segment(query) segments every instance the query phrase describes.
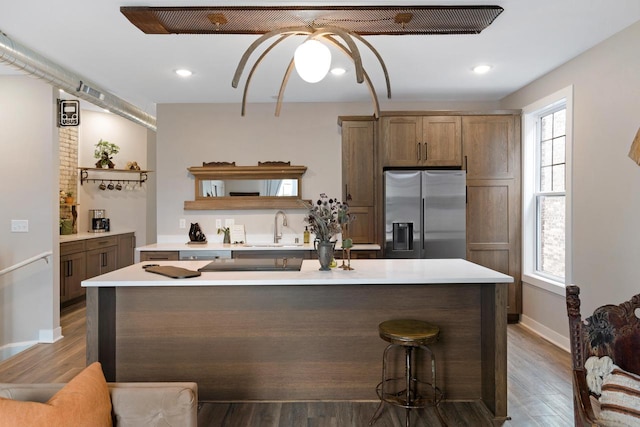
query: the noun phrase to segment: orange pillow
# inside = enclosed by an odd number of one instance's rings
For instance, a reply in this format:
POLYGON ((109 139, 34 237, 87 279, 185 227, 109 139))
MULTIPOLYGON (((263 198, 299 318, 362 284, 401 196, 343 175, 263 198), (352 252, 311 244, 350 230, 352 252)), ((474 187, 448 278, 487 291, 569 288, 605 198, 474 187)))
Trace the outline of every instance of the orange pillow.
POLYGON ((0 427, 28 426, 33 427, 65 427, 72 426, 77 427, 93 427, 112 426, 111 405, 109 390, 100 363, 96 362, 86 368, 54 395, 47 403, 29 402, 0 398, 0 427))

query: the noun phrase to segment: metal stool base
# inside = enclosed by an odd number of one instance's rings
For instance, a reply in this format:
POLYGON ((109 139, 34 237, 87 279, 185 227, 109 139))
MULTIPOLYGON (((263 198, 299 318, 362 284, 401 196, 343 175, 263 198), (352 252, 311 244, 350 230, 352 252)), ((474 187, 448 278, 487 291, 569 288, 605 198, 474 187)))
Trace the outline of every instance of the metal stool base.
POLYGON ((406 418, 405 423, 406 427, 410 427, 410 410, 430 407, 434 407, 435 412, 441 424, 446 427, 447 425, 439 410, 439 405, 444 396, 443 392, 435 385, 436 376, 435 367, 435 361, 432 351, 426 346, 404 346, 397 344, 389 344, 385 350, 383 356, 383 365, 382 380, 376 387, 376 393, 380 401, 377 409, 369 423, 371 427, 379 418, 381 414, 385 403, 406 409, 406 418), (415 378, 412 368, 413 349, 421 348, 427 351, 431 357, 432 375, 432 383, 421 381, 415 378), (396 347, 403 347, 406 355, 405 373, 405 377, 386 378, 387 374, 387 357, 390 350, 396 347), (405 389, 391 393, 384 390, 394 383, 399 383, 404 381, 405 389), (418 385, 424 385, 428 387, 427 397, 417 393, 418 385))

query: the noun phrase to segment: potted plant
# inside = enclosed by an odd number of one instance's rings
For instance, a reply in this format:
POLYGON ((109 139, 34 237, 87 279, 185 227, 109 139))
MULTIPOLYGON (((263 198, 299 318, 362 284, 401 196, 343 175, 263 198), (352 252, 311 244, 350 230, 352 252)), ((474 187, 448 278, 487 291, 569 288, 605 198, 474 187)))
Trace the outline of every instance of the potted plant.
POLYGON ((73 193, 72 191, 68 191, 64 193, 65 197, 65 203, 68 205, 73 205, 74 201, 73 193))
POLYGON ((230 242, 230 228, 228 227, 217 228, 217 234, 224 234, 223 241, 223 243, 229 244, 230 242))
POLYGON ((115 164, 112 162, 113 156, 119 152, 120 148, 119 146, 113 143, 100 139, 98 143, 95 145, 94 156, 96 159, 100 159, 96 163, 96 168, 114 168, 115 164))
POLYGON ((63 235, 68 235, 73 234, 73 220, 68 218, 60 218, 60 234, 63 235))

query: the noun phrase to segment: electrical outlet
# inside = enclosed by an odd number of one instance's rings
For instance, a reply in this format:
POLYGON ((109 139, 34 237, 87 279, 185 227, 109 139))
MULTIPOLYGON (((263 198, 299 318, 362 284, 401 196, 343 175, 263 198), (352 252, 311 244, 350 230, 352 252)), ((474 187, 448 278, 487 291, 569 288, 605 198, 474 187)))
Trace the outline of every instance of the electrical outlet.
POLYGON ((180 219, 179 222, 179 228, 182 229, 186 229, 186 220, 184 219, 180 219))
POLYGON ((29 231, 29 224, 28 220, 11 220, 11 232, 25 232, 25 233, 29 231))
POLYGON ((216 229, 218 229, 222 228, 222 220, 220 219, 216 219, 215 222, 216 229))
POLYGON ((234 219, 225 219, 225 227, 232 227, 234 224, 234 219))

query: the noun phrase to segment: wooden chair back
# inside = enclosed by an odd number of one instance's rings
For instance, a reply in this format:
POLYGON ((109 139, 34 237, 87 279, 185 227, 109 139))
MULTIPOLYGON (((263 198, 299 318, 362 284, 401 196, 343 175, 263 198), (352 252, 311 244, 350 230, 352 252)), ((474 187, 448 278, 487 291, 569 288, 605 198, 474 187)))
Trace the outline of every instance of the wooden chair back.
POLYGON ((630 300, 618 305, 605 305, 596 309, 593 314, 582 321, 580 311, 579 286, 572 285, 566 287, 566 300, 569 322, 572 359, 574 408, 575 425, 579 427, 586 426, 598 426, 590 398, 591 394, 587 385, 584 365, 587 359, 592 356, 609 356, 620 368, 640 375, 640 320, 636 315, 636 309, 640 308, 640 294, 633 296, 630 300))

